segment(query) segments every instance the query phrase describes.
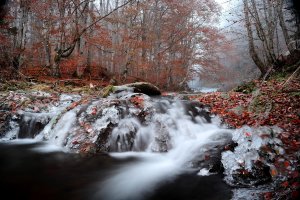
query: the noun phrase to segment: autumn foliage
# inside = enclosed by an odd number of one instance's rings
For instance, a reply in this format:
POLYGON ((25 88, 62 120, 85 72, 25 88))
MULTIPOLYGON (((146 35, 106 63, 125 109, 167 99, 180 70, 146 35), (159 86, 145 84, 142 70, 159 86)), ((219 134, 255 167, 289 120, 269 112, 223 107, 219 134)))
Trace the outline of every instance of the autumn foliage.
MULTIPOLYGON (((15 69, 28 73, 28 68, 37 67, 43 67, 43 73, 59 75, 61 77, 88 77, 96 79, 103 79, 102 75, 119 80, 119 82, 128 82, 136 80, 142 80, 152 82, 164 88, 184 88, 188 80, 195 71, 195 66, 203 66, 208 70, 215 71, 218 67, 216 56, 216 50, 223 38, 212 24, 216 20, 219 9, 214 0, 192 0, 186 1, 174 0, 110 1, 106 0, 94 1, 76 0, 52 1, 19 0, 10 2, 5 22, 12 31, 6 30, 1 30, 0 38, 1 42, 1 52, 7 54, 11 59, 6 65, 14 66, 15 69)), ((7 59, 1 57, 2 61, 7 59)))
MULTIPOLYGON (((195 96, 192 98, 210 106, 213 113, 221 117, 224 122, 233 128, 239 128, 245 125, 248 125, 252 127, 263 126, 278 126, 283 130, 279 137, 282 141, 284 145, 285 155, 279 155, 272 160, 276 169, 271 170, 271 176, 276 176, 280 175, 287 177, 286 181, 278 181, 277 186, 276 193, 265 193, 264 198, 267 199, 272 199, 276 196, 280 196, 284 198, 290 196, 286 199, 297 199, 299 196, 299 164, 297 156, 300 146, 300 118, 299 95, 300 85, 298 80, 294 80, 285 85, 284 86, 285 81, 273 80, 266 82, 254 81, 255 89, 252 93, 245 94, 245 93, 232 91, 227 93, 217 92, 206 94, 199 97, 195 96)), ((264 151, 273 151, 272 148, 266 146, 264 151)), ((246 137, 252 134, 245 132, 246 137)))

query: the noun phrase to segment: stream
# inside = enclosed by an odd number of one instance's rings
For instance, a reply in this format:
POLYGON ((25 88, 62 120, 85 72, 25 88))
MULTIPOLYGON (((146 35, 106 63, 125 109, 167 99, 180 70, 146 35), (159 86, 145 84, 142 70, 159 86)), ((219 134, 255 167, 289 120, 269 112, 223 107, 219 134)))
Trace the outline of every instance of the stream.
MULTIPOLYGON (((234 182, 230 177, 233 169, 240 169, 236 162, 238 155, 226 154, 222 153, 226 147, 232 143, 232 135, 234 131, 221 125, 219 118, 208 113, 207 108, 199 103, 166 98, 151 98, 142 94, 129 94, 125 93, 103 99, 94 99, 77 103, 81 98, 80 96, 62 95, 56 104, 47 104, 43 111, 24 109, 18 112, 9 123, 10 127, 6 133, 2 136, 0 144, 0 191, 2 195, 15 199, 93 199, 108 200, 201 199, 255 199, 255 192, 239 190, 235 191, 229 182, 234 182), (227 182, 223 180, 226 174, 227 182)), ((249 157, 243 158, 250 168, 251 162, 256 159, 258 155, 254 150, 264 143, 254 139, 253 148, 248 147, 249 157)))

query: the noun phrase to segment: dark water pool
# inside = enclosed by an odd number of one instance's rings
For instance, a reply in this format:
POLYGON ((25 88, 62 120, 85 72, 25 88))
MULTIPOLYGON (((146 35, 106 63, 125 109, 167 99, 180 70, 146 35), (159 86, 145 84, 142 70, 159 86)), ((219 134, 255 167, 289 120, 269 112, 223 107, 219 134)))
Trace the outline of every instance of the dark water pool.
MULTIPOLYGON (((92 156, 86 156, 61 152, 57 152, 45 153, 34 151, 33 148, 41 146, 42 144, 12 144, 0 143, 0 189, 1 199, 43 200, 70 199, 74 200, 85 199, 103 199, 96 194, 101 186, 101 182, 112 175, 114 171, 129 163, 133 164, 140 161, 136 159, 124 159, 120 160, 113 158, 106 154, 100 154, 92 156)), ((202 176, 198 176, 194 173, 187 173, 179 176, 171 180, 163 182, 145 196, 144 199, 149 200, 221 200, 230 199, 232 194, 230 187, 223 182, 221 175, 202 176)), ((134 179, 139 179, 139 176, 133 176, 134 179)))

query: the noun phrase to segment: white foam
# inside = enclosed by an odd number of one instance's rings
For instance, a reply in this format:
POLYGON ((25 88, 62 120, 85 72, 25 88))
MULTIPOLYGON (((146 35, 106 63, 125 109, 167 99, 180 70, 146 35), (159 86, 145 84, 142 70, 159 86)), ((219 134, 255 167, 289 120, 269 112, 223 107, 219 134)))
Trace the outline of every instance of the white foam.
POLYGON ((57 146, 57 145, 46 143, 43 144, 37 147, 32 148, 33 151, 36 151, 41 153, 45 153, 60 152, 67 152, 67 150, 65 148, 57 146))
MULTIPOLYGON (((120 169, 114 173, 111 177, 100 184, 100 191, 98 195, 104 199, 117 200, 124 200, 129 199, 138 200, 142 199, 145 195, 154 190, 161 182, 169 180, 184 172, 190 171, 191 162, 198 157, 201 157, 204 151, 212 145, 213 146, 218 143, 224 143, 224 138, 231 137, 231 130, 222 129, 215 124, 200 123, 194 123, 190 116, 186 115, 183 107, 179 102, 172 104, 165 104, 168 108, 166 113, 158 113, 154 115, 148 125, 139 127, 135 141, 135 152, 111 153, 110 155, 116 158, 122 159, 135 157, 138 161, 120 169), (165 143, 166 153, 154 153, 162 149, 161 143, 165 143), (146 149, 146 152, 138 152, 144 149, 146 149)), ((208 169, 202 169, 198 175, 209 175, 208 169)), ((115 129, 116 133, 121 134, 121 130, 115 129)))
POLYGON ((197 175, 202 176, 209 176, 213 174, 214 173, 210 173, 208 169, 204 168, 200 170, 197 174, 197 175))

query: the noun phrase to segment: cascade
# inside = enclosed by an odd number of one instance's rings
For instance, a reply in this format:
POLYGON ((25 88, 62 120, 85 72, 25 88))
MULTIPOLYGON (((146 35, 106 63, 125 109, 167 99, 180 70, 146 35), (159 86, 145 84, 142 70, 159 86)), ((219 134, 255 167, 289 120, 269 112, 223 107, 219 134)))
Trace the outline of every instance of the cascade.
MULTIPOLYGON (((230 185, 234 185, 237 179, 234 175, 236 171, 241 169, 240 163, 245 163, 247 170, 251 172, 253 162, 259 158, 258 150, 262 146, 275 141, 278 146, 278 151, 282 151, 279 140, 265 140, 258 136, 272 130, 263 130, 253 134, 251 139, 245 141, 241 135, 246 131, 242 129, 235 131, 222 126, 219 117, 209 115, 207 107, 197 102, 178 100, 164 97, 152 98, 146 95, 137 93, 121 93, 117 95, 112 95, 107 98, 101 98, 84 101, 78 96, 61 95, 59 102, 55 105, 51 104, 43 112, 25 111, 19 111, 10 122, 10 129, 1 139, 2 143, 29 138, 31 143, 43 143, 31 149, 41 152, 56 152, 83 153, 87 155, 96 155, 100 153, 106 153, 112 158, 126 163, 121 166, 115 167, 112 174, 93 185, 95 191, 91 197, 96 199, 125 200, 129 199, 136 200, 150 197, 154 191, 162 185, 175 179, 184 174, 197 174, 201 176, 208 176, 214 174, 221 174, 224 166, 225 179, 230 185), (224 147, 232 143, 232 139, 239 146, 230 151, 224 151, 224 147), (135 162, 127 162, 132 159, 135 162)), ((246 186, 258 183, 253 178, 243 182, 246 186)), ((270 177, 262 173, 260 179, 267 182, 270 177)), ((233 194, 239 197, 245 193, 237 189, 233 194)), ((265 165, 266 171, 272 166, 265 165)), ((246 132, 252 132, 249 127, 246 132)))

